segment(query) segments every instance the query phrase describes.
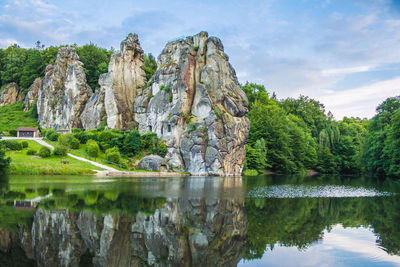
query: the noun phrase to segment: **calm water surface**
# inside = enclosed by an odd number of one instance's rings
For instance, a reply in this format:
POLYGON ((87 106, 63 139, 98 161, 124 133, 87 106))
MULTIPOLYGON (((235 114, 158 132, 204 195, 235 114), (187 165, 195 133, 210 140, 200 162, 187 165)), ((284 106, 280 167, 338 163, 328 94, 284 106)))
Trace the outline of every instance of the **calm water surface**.
POLYGON ((0 266, 400 266, 400 182, 389 180, 379 182, 366 178, 352 178, 324 176, 303 178, 295 176, 268 176, 237 178, 200 177, 180 178, 134 178, 52 177, 12 177, 0 177, 0 266))

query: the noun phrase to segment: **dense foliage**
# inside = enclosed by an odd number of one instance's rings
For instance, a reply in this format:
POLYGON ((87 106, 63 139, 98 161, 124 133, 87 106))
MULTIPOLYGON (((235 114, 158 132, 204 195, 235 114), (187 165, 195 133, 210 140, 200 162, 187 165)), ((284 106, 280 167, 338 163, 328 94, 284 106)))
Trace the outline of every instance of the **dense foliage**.
POLYGON ((378 113, 370 122, 366 119, 344 117, 341 121, 334 120, 331 112, 325 113, 324 105, 317 101, 308 97, 301 96, 297 99, 289 98, 281 100, 270 98, 264 86, 248 83, 242 87, 248 97, 250 106, 249 117, 251 126, 248 143, 246 147, 247 152, 245 170, 249 170, 261 172, 270 171, 284 173, 297 173, 312 169, 324 173, 335 173, 354 174, 366 171, 383 175, 400 176, 400 113, 399 109, 400 103, 399 97, 388 99, 376 109, 378 113))
MULTIPOLYGON (((43 77, 44 75, 46 66, 55 62, 58 50, 61 46, 56 47, 52 46, 46 48, 38 42, 35 47, 30 49, 22 48, 15 44, 5 49, 0 49, 0 88, 8 84, 8 83, 15 82, 24 89, 25 93, 27 93, 29 87, 37 77, 43 77)), ((83 65, 87 81, 90 87, 94 90, 98 87, 98 79, 101 74, 108 71, 108 65, 110 58, 114 51, 98 47, 93 44, 90 44, 82 46, 72 45, 74 46, 83 65)))
POLYGON ((6 159, 5 153, 5 149, 4 145, 0 143, 0 174, 4 172, 6 172, 5 171, 9 165, 11 160, 7 157, 6 159))
POLYGON ((365 148, 364 161, 367 171, 381 175, 384 175, 400 177, 400 96, 387 98, 382 104, 377 107, 377 115, 373 117, 369 125, 365 148))

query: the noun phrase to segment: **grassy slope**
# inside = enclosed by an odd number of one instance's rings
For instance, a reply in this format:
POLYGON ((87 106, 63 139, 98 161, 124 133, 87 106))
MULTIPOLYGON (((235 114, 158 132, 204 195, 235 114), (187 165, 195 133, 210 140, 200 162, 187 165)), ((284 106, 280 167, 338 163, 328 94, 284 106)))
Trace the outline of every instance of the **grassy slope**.
POLYGON ((34 141, 28 141, 29 147, 24 149, 21 151, 7 151, 6 155, 11 157, 12 161, 8 173, 13 174, 36 175, 43 175, 47 174, 52 175, 78 175, 91 174, 95 173, 94 170, 101 170, 101 168, 96 167, 91 164, 84 162, 68 157, 70 163, 65 165, 60 163, 63 157, 59 156, 53 156, 53 155, 49 158, 35 158, 29 155, 26 155, 26 151, 30 148, 32 148, 38 151, 42 146, 34 141))
POLYGON ((21 101, 14 104, 2 106, 0 106, 0 132, 3 131, 15 130, 19 127, 36 127, 37 123, 36 119, 32 118, 30 112, 23 112, 23 102, 21 101))
MULTIPOLYGON (((116 169, 122 171, 128 171, 128 169, 126 169, 122 168, 117 165, 109 163, 106 162, 106 158, 105 153, 101 152, 97 158, 95 158, 88 156, 87 155, 85 150, 86 146, 85 144, 81 144, 79 149, 76 150, 70 149, 68 153, 96 162, 116 169)), ((43 139, 44 141, 53 146, 57 145, 57 142, 50 141, 45 139, 43 139)), ((142 172, 146 172, 147 171, 139 170, 139 172, 142 171, 142 172)))

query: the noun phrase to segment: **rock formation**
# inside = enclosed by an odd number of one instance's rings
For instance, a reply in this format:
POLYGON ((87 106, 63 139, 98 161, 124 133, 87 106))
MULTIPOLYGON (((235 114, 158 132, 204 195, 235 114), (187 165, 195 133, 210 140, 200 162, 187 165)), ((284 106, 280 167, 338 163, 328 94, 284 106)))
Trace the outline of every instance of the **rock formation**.
POLYGON ((129 34, 127 38, 121 42, 120 53, 114 54, 111 58, 109 65, 109 70, 106 77, 102 77, 105 82, 103 83, 105 90, 105 108, 107 115, 107 124, 109 128, 116 129, 133 129, 135 125, 134 120, 134 109, 133 105, 137 94, 146 82, 146 78, 144 70, 144 54, 139 42, 138 36, 135 34, 129 34))
MULTIPOLYGON (((243 199, 223 199, 219 200, 191 199, 169 199, 160 209, 156 209, 153 214, 138 213, 133 217, 126 214, 113 214, 102 216, 86 212, 71 212, 67 210, 58 210, 50 211, 42 209, 38 209, 35 214, 31 231, 20 229, 19 234, 12 234, 14 239, 20 238, 20 245, 28 259, 33 258, 37 266, 79 266, 84 261, 95 266, 235 266, 242 257, 245 250, 245 239, 248 224, 243 199), (25 239, 28 234, 31 238, 25 239)), ((0 238, 10 240, 11 233, 0 234, 0 238)), ((7 251, 10 241, 1 249, 7 251)))
POLYGON ((188 37, 184 40, 179 40, 168 43, 158 58, 158 69, 152 79, 151 86, 138 93, 134 104, 135 118, 141 133, 149 131, 156 132, 160 138, 167 140, 168 153, 166 157, 171 170, 189 171, 192 175, 241 175, 245 156, 245 145, 248 136, 250 124, 246 115, 248 111, 248 101, 238 82, 234 69, 229 63, 220 40, 214 37, 209 38, 207 33, 202 32, 192 37, 188 37))
POLYGON ((0 93, 0 106, 11 104, 16 103, 14 102, 22 101, 24 98, 23 89, 19 87, 16 83, 9 83, 0 93))
POLYGON ((39 90, 37 105, 38 113, 38 123, 43 128, 66 129, 81 127, 80 117, 86 103, 92 95, 91 89, 87 84, 82 62, 79 61, 79 58, 74 48, 70 47, 61 47, 58 52, 56 61, 52 64, 47 66, 43 83, 39 90))
POLYGON ((30 87, 28 92, 25 98, 24 103, 24 111, 27 111, 31 109, 37 102, 39 91, 39 89, 42 85, 42 79, 40 78, 36 78, 30 87))
POLYGON ((109 78, 108 74, 101 74, 99 79, 99 83, 100 87, 91 97, 87 103, 82 113, 81 117, 81 121, 82 125, 86 130, 99 128, 101 125, 107 122, 107 116, 104 103, 105 95, 105 87, 109 88, 111 86, 107 83, 109 82, 109 78))

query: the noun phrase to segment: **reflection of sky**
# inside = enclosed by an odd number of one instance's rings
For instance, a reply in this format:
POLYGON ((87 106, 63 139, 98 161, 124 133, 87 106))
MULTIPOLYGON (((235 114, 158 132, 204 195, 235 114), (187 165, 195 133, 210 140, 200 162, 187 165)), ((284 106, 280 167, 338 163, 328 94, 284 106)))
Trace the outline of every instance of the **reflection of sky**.
POLYGON ((362 228, 344 228, 340 224, 332 227, 330 232, 325 231, 322 242, 315 243, 309 248, 303 251, 298 250, 296 247, 289 247, 275 246, 273 250, 266 251, 261 259, 250 261, 241 261, 237 266, 333 266, 337 267, 344 266, 400 266, 400 256, 394 256, 388 254, 376 245, 376 238, 370 229, 362 228))

